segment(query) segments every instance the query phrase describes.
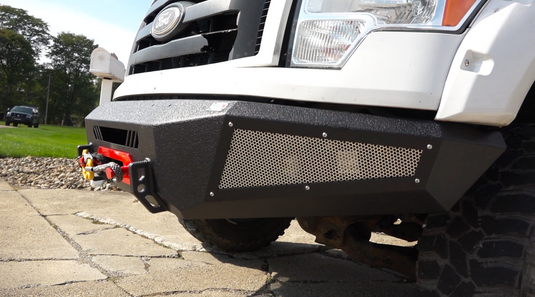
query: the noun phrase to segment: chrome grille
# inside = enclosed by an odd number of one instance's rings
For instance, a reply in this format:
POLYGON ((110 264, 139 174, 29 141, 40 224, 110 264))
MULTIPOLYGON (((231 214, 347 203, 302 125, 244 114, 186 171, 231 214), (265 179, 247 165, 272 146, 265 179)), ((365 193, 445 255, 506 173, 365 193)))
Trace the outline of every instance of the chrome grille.
POLYGON ((233 134, 229 151, 219 185, 220 189, 246 188, 287 185, 319 183, 406 177, 415 176, 423 151, 415 149, 319 138, 237 129, 233 134))
POLYGON ((170 4, 183 1, 159 0, 151 6, 137 35, 133 51, 129 63, 129 74, 133 74, 170 69, 205 65, 257 55, 259 50, 265 22, 271 0, 198 0, 192 5, 186 8, 185 17, 183 23, 188 25, 178 35, 164 42, 157 41, 151 34, 152 23, 157 14, 170 4))

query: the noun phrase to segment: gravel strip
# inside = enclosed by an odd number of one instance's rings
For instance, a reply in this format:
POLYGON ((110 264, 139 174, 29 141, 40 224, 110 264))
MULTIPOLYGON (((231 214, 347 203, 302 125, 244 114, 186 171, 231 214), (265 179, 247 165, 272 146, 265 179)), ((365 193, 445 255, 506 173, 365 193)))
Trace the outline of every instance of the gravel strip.
POLYGON ((13 187, 19 187, 23 188, 28 187, 39 189, 68 189, 91 190, 107 190, 113 188, 107 184, 102 187, 92 188, 89 181, 84 180, 79 166, 76 159, 56 158, 24 157, 26 158, 0 158, 0 177, 13 187))

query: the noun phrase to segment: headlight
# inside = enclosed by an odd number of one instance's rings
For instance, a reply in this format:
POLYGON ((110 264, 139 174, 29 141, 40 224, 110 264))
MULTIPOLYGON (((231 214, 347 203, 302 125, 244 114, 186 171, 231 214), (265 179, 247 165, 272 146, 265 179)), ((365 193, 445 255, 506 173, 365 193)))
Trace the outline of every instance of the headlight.
POLYGON ((459 29, 472 11, 481 0, 303 0, 299 14, 295 36, 293 42, 291 66, 341 68, 349 56, 364 37, 375 30, 433 30, 454 31, 459 29))
POLYGON ((8 117, 11 116, 11 112, 7 112, 7 115, 8 117))

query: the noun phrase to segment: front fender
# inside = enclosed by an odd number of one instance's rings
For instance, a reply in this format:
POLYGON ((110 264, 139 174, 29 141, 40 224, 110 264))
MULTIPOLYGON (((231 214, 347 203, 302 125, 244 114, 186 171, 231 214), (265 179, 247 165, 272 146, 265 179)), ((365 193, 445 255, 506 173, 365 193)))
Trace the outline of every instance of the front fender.
POLYGON ((464 39, 455 57, 448 75, 436 119, 442 121, 460 122, 496 126, 504 126, 510 124, 515 118, 530 88, 535 80, 535 5, 533 0, 518 0, 514 1, 492 0, 483 10, 464 39))

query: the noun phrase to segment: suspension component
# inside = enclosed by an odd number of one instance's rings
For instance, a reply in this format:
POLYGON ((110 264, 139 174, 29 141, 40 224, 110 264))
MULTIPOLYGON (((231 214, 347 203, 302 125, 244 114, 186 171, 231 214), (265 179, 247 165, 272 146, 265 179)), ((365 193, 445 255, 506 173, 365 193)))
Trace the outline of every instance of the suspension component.
POLYGON ((363 221, 357 217, 307 217, 305 218, 297 218, 300 225, 305 231, 316 236, 316 242, 324 244, 331 247, 338 248, 344 251, 353 261, 365 264, 373 267, 386 268, 400 273, 412 280, 416 279, 415 270, 416 272, 417 249, 410 247, 403 247, 379 244, 369 242, 371 232, 378 221, 376 220, 363 221))

